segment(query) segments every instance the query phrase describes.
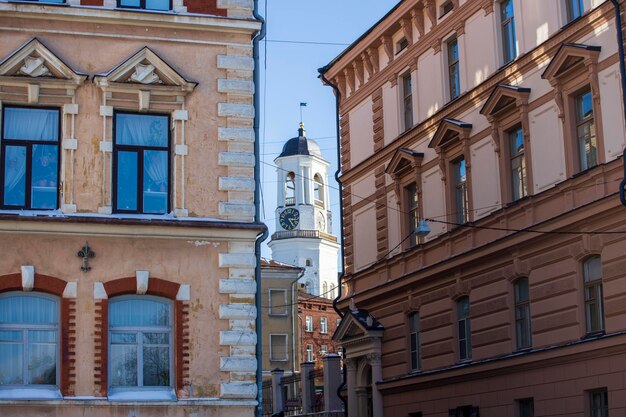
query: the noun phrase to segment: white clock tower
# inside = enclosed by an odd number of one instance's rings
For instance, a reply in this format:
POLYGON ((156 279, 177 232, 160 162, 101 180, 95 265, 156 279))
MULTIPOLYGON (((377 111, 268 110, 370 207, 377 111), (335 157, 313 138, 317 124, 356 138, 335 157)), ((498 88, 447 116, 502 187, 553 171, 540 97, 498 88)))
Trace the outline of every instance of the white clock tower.
POLYGON ((288 140, 285 144, 281 153, 276 159, 278 182, 278 198, 276 212, 276 230, 268 244, 274 260, 305 268, 304 276, 298 281, 305 285, 308 293, 334 299, 337 295, 337 286, 338 270, 337 265, 339 245, 336 236, 332 235, 331 215, 328 186, 328 172, 329 163, 323 159, 319 146, 314 140, 307 139, 303 124, 301 122, 298 136, 288 140))

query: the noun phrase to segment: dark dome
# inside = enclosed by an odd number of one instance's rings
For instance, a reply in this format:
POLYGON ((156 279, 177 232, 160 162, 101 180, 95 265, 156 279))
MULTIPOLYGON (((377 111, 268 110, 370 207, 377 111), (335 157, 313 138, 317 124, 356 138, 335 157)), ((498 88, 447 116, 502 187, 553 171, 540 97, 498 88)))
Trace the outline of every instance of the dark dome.
POLYGON ((284 145, 282 151, 278 158, 283 157, 297 155, 310 155, 322 158, 320 147, 314 140, 306 138, 306 134, 302 125, 298 130, 300 136, 289 139, 284 145))

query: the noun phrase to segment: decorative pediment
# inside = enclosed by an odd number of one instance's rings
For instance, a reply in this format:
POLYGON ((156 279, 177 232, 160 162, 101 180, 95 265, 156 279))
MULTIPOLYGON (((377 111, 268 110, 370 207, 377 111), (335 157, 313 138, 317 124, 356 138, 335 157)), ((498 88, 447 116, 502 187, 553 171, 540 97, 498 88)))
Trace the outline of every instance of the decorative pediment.
POLYGON ((387 167, 385 171, 388 175, 397 174, 409 167, 415 166, 419 166, 424 156, 423 152, 418 152, 410 149, 404 148, 399 148, 395 153, 387 167))
POLYGON ((151 89, 151 87, 156 87, 162 89, 172 89, 178 92, 191 92, 197 84, 187 80, 149 48, 145 47, 106 74, 95 77, 95 82, 101 87, 126 87, 126 89, 151 89))
POLYGON ((488 117, 491 116, 495 116, 502 111, 515 106, 521 102, 526 102, 531 91, 530 88, 500 84, 496 86, 480 111, 480 113, 488 117))
POLYGON ((341 344, 346 342, 376 337, 381 337, 384 330, 384 327, 370 314, 364 310, 348 310, 342 320, 339 326, 336 330, 333 336, 333 340, 341 344))
POLYGON ((76 72, 67 65, 37 39, 38 38, 34 38, 14 52, 0 63, 0 79, 5 82, 10 80, 14 83, 20 80, 27 80, 31 83, 31 79, 46 80, 58 80, 69 81, 74 84, 82 84, 88 76, 76 72))
POLYGON ((559 48, 542 75, 542 78, 550 80, 561 77, 575 68, 579 68, 588 62, 592 62, 596 63, 601 50, 601 46, 593 46, 581 44, 569 43, 563 43, 559 48))
POLYGON ((449 118, 445 118, 440 123, 435 134, 429 144, 429 147, 439 149, 447 146, 459 139, 463 139, 468 138, 472 128, 472 124, 449 118))

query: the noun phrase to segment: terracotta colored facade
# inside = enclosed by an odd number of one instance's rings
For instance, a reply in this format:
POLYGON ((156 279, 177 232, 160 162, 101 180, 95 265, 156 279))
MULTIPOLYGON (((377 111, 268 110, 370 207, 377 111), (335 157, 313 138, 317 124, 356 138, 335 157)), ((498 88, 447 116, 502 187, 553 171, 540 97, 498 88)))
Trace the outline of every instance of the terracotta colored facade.
MULTIPOLYGON (((20 382, 21 375, 0 384, 0 415, 7 416, 62 415, 249 416, 256 409, 255 240, 265 227, 254 220, 253 39, 261 24, 253 18, 252 2, 222 0, 201 2, 174 0, 165 13, 125 8, 113 1, 69 0, 61 6, 44 2, 15 3, 0 1, 0 99, 4 129, 2 133, 4 185, 0 214, 0 301, 37 297, 55 302, 59 310, 50 315, 55 331, 52 381, 45 388, 20 382), (147 382, 137 390, 121 386, 112 370, 120 360, 115 352, 119 345, 117 302, 156 301, 171 314, 161 331, 170 338, 160 348, 169 367, 157 391, 147 382), (56 157, 45 161, 59 167, 48 179, 36 179, 34 170, 25 176, 31 194, 24 205, 8 203, 16 183, 9 175, 16 166, 7 150, 13 133, 29 127, 26 121, 14 128, 11 109, 50 109, 57 115, 56 157), (138 166, 135 178, 120 170, 122 135, 118 130, 122 114, 163 117, 165 162, 159 165, 145 152, 145 167, 138 166), (137 210, 122 205, 122 191, 129 184, 138 184, 137 210), (53 194, 50 206, 35 207, 40 189, 53 194), (163 198, 161 212, 148 211, 149 198, 163 198), (145 185, 156 176, 161 187, 145 185)), ((34 152, 28 169, 42 161, 34 152)))
POLYGON ((474 0, 404 0, 323 70, 323 77, 336 87, 340 99, 345 273, 340 309, 347 313, 334 337, 345 350, 349 416, 358 416, 614 416, 624 414, 626 301, 626 208, 620 204, 617 189, 623 177, 622 149, 626 146, 614 8, 610 1, 474 0), (431 232, 425 238, 412 235, 419 220, 426 220, 431 232))
POLYGON ((338 353, 338 346, 333 339, 333 335, 340 322, 339 317, 333 308, 332 301, 322 297, 313 298, 304 292, 300 290, 298 297, 299 339, 300 354, 303 362, 314 362, 316 369, 322 369, 322 358, 327 354, 338 353), (310 317, 310 327, 307 327, 307 317, 310 317), (326 324, 322 324, 325 320, 326 324))

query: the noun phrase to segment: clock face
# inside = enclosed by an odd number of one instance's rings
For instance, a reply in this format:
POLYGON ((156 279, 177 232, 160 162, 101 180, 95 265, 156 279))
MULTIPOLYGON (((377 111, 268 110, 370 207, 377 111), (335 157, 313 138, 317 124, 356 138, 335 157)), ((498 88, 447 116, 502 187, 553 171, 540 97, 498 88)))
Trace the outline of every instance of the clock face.
POLYGON ((317 212, 316 215, 316 228, 321 231, 325 231, 326 227, 326 222, 325 218, 323 214, 319 212, 317 212))
POLYGON ((294 208, 287 208, 280 213, 279 219, 279 223, 282 228, 286 230, 293 230, 299 223, 299 217, 300 215, 298 210, 294 208))

